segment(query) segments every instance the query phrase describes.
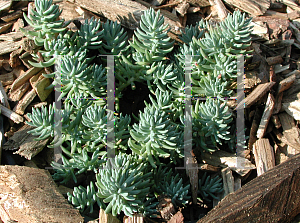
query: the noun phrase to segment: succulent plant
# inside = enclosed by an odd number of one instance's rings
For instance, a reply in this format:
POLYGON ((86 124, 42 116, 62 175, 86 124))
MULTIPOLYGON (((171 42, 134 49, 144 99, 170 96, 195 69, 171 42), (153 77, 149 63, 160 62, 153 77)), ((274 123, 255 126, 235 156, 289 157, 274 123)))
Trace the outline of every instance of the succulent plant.
POLYGON ((230 127, 229 125, 232 120, 231 115, 232 114, 228 112, 228 108, 225 104, 221 104, 220 100, 216 99, 208 98, 205 103, 200 103, 200 100, 198 100, 192 113, 194 125, 194 127, 193 138, 198 146, 203 149, 209 151, 214 151, 217 149, 217 145, 222 145, 222 140, 230 140, 232 136, 231 136, 229 131, 230 127))
POLYGON ((86 211, 84 210, 88 207, 90 211, 88 212, 92 213, 93 211, 93 206, 96 202, 100 208, 101 207, 105 206, 101 203, 101 200, 97 197, 93 182, 91 180, 90 185, 88 185, 86 189, 82 186, 76 187, 74 187, 73 193, 72 195, 69 191, 67 194, 68 198, 68 200, 75 208, 80 209, 80 210, 82 213, 86 211))
MULTIPOLYGON (((36 67, 50 67, 54 64, 58 70, 50 74, 42 74, 47 78, 54 78, 48 89, 61 84, 61 94, 59 98, 62 102, 62 109, 56 109, 50 104, 49 108, 35 109, 28 116, 32 121, 27 123, 36 128, 29 132, 37 136, 37 140, 53 138, 48 148, 60 146, 63 152, 62 163, 51 163, 55 170, 54 179, 66 184, 72 180, 76 183, 78 174, 96 173, 97 192, 94 187, 94 182, 76 187, 73 194, 68 194, 69 201, 82 212, 91 211, 96 203, 107 212, 117 216, 122 212, 129 217, 138 212, 152 216, 156 215, 157 195, 164 195, 170 197, 175 206, 183 206, 189 202, 189 184, 184 184, 182 176, 173 172, 173 166, 183 163, 184 132, 186 97, 186 77, 187 61, 191 66, 191 84, 194 97, 205 97, 205 102, 192 101, 193 145, 202 152, 212 152, 221 149, 220 145, 226 144, 233 150, 236 140, 232 123, 232 116, 224 102, 227 97, 231 97, 234 91, 230 87, 237 77, 237 54, 251 54, 247 49, 250 43, 250 19, 246 19, 245 15, 237 11, 219 24, 212 24, 203 20, 193 26, 186 27, 180 38, 184 43, 174 50, 174 42, 168 36, 168 26, 164 24, 164 17, 152 9, 146 10, 142 16, 139 27, 134 33, 133 39, 127 42, 127 34, 117 22, 108 21, 101 24, 100 20, 94 19, 86 20, 76 32, 67 29, 63 20, 56 21, 61 12, 50 0, 35 0, 35 8, 28 17, 24 15, 26 21, 33 26, 34 31, 23 31, 39 45, 45 48, 31 55, 36 62, 29 62, 36 67), (121 114, 119 103, 126 88, 136 89, 137 81, 148 87, 151 93, 150 98, 151 103, 145 103, 146 107, 140 112, 136 123, 132 125, 130 116, 121 114), (108 113, 106 100, 107 94, 107 75, 110 68, 104 55, 114 56, 115 92, 115 113, 108 113), (116 157, 107 159, 107 124, 109 120, 114 120, 114 146, 116 157), (164 162, 170 165, 165 167, 164 162)), ((203 199, 209 199, 222 190, 220 179, 216 177, 212 179, 205 174, 199 181, 199 193, 203 199)))
POLYGON ((141 17, 140 25, 138 29, 134 33, 133 39, 130 45, 137 51, 133 54, 133 58, 137 64, 142 65, 150 65, 152 62, 157 61, 165 60, 166 59, 165 55, 172 51, 174 42, 169 41, 171 38, 167 36, 167 31, 164 30, 168 27, 163 25, 164 23, 164 17, 160 16, 160 11, 155 12, 153 8, 148 9, 141 17))
POLYGON ((115 216, 123 211, 125 215, 130 216, 138 212, 139 208, 143 203, 150 189, 150 178, 152 173, 146 173, 145 175, 143 171, 146 167, 146 163, 137 163, 133 156, 129 155, 121 154, 109 159, 103 167, 99 169, 99 172, 96 176, 97 180, 96 184, 98 188, 97 196, 107 205, 105 209, 105 213, 110 213, 115 216))
POLYGON ((206 172, 205 172, 202 177, 200 180, 199 178, 198 194, 200 194, 202 199, 207 200, 205 201, 210 201, 211 198, 218 199, 218 198, 215 194, 221 193, 223 191, 222 178, 218 177, 220 176, 216 176, 213 178, 209 175, 208 177, 206 172))
POLYGON ((29 31, 21 28, 20 30, 26 35, 34 40, 35 44, 38 46, 43 46, 44 42, 55 38, 58 33, 65 31, 66 27, 69 23, 64 24, 64 20, 57 20, 60 15, 62 11, 59 10, 59 6, 52 4, 52 0, 35 0, 34 3, 36 10, 32 9, 28 16, 23 12, 23 16, 27 23, 34 28, 34 31, 29 31))
POLYGON ((130 132, 131 138, 133 139, 129 138, 128 144, 132 151, 137 154, 149 160, 149 161, 153 167, 156 167, 155 162, 154 164, 153 156, 165 157, 169 157, 170 153, 166 150, 175 150, 177 145, 176 138, 179 134, 175 131, 176 127, 172 125, 172 124, 168 118, 168 116, 164 111, 156 109, 153 105, 152 107, 147 107, 144 109, 144 113, 140 112, 139 118, 140 120, 139 125, 135 124, 134 123, 133 128, 130 132))
POLYGON ((162 168, 162 166, 160 166, 158 170, 155 173, 154 180, 155 178, 155 185, 157 185, 155 188, 156 192, 165 196, 171 198, 172 202, 175 206, 183 206, 187 204, 190 198, 188 195, 190 184, 184 185, 183 180, 179 175, 178 172, 175 176, 172 169, 168 167, 162 168))

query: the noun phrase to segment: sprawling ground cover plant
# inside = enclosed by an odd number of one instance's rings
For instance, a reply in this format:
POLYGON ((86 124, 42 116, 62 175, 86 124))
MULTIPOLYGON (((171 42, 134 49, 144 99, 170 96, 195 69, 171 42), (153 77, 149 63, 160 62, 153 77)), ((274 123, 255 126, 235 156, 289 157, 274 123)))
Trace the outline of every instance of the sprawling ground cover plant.
MULTIPOLYGON (((167 34, 167 25, 164 25, 164 17, 152 9, 146 10, 141 18, 140 25, 131 40, 127 40, 127 34, 118 22, 109 21, 102 23, 96 19, 86 20, 76 33, 67 29, 68 24, 63 20, 58 20, 60 13, 58 6, 52 4, 52 0, 35 0, 35 10, 31 10, 29 18, 24 14, 26 21, 33 27, 35 31, 22 31, 38 45, 45 49, 39 51, 45 60, 40 62, 38 54, 31 54, 36 61, 30 63, 37 67, 49 67, 59 63, 58 70, 51 74, 42 74, 48 78, 52 78, 53 82, 48 88, 61 84, 61 96, 57 99, 62 102, 62 109, 58 110, 52 104, 48 108, 34 109, 28 116, 32 121, 27 123, 35 128, 30 133, 38 136, 37 140, 52 138, 49 148, 62 146, 62 164, 52 162, 55 169, 54 179, 66 184, 71 181, 77 182, 81 174, 92 176, 87 184, 75 187, 73 194, 68 193, 68 200, 82 212, 93 212, 95 204, 116 216, 123 212, 127 217, 139 212, 152 216, 156 215, 157 196, 162 195, 170 197, 175 206, 186 206, 190 199, 189 183, 183 183, 183 175, 174 170, 175 166, 182 165, 184 156, 185 90, 185 62, 190 62, 192 66, 191 73, 193 97, 206 97, 208 100, 192 100, 193 149, 201 152, 213 152, 222 148, 231 148, 235 137, 231 132, 233 116, 229 111, 224 98, 233 96, 235 89, 230 89, 237 76, 237 64, 236 59, 239 54, 250 54, 246 49, 250 46, 250 19, 246 19, 244 14, 236 11, 219 24, 215 25, 202 21, 193 26, 186 27, 181 36, 184 43, 175 48, 174 43, 167 34), (145 109, 139 111, 138 117, 122 114, 119 108, 119 102, 122 98, 125 89, 130 88, 135 91, 137 81, 148 87, 150 103, 145 102, 145 109), (114 55, 115 73, 115 113, 107 112, 107 69, 107 57, 102 55, 114 55), (107 122, 114 119, 115 158, 107 157, 107 122), (61 114, 61 121, 54 123, 54 114, 61 114), (55 129, 59 124, 63 130, 58 134, 55 129), (136 123, 132 124, 132 118, 136 118, 136 123)), ((199 181, 199 198, 207 200, 222 191, 221 178, 211 178, 205 174, 199 181)))

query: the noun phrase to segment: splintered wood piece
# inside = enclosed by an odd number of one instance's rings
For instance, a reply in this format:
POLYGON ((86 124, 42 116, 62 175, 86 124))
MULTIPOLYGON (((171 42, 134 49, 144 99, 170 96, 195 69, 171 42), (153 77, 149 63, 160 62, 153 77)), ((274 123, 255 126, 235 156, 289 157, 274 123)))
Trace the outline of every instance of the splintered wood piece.
POLYGON ((254 104, 256 102, 264 96, 272 87, 275 83, 276 82, 267 82, 269 83, 260 84, 244 99, 246 100, 241 101, 238 105, 236 109, 242 109, 245 102, 245 108, 247 108, 254 104))
POLYGON ((8 12, 10 9, 13 1, 12 0, 8 1, 2 0, 0 2, 0 11, 1 13, 8 12))
POLYGON ((157 205, 157 209, 160 213, 162 218, 166 221, 170 220, 172 217, 172 216, 176 214, 176 211, 171 199, 167 197, 161 196, 157 199, 159 200, 159 204, 157 205))
POLYGON ((13 110, 17 113, 21 115, 24 115, 25 110, 29 104, 33 101, 37 94, 36 93, 34 89, 33 89, 27 93, 18 103, 14 108, 13 110))
POLYGON ((22 39, 23 36, 24 38, 24 34, 20 31, 16 32, 12 32, 0 35, 0 40, 3 41, 10 41, 12 42, 17 41, 22 39))
POLYGON ((287 13, 282 13, 275 11, 271 10, 267 10, 265 13, 265 15, 270 16, 273 18, 288 19, 287 13))
POLYGON ((283 135, 285 139, 284 142, 285 143, 298 150, 300 150, 300 131, 295 124, 293 117, 292 117, 285 112, 279 114, 279 118, 282 125, 283 131, 283 135))
POLYGON ((15 132, 13 136, 9 138, 7 142, 4 144, 3 149, 6 150, 18 150, 14 153, 25 157, 26 159, 30 160, 40 152, 44 149, 43 148, 48 144, 49 138, 42 140, 36 141, 37 136, 31 134, 27 132, 35 128, 26 124, 24 126, 20 128, 17 132, 15 132))
POLYGON ((33 223, 44 222, 55 222, 59 223, 68 222, 85 222, 77 209, 73 208, 58 190, 56 185, 51 176, 47 170, 33 168, 29 167, 13 165, 7 165, 5 166, 0 166, 0 185, 1 207, 5 210, 9 217, 11 219, 17 222, 29 222, 33 223))
POLYGON ((295 10, 300 11, 300 7, 295 2, 291 0, 281 0, 282 3, 295 10))
POLYGON ((231 169, 227 167, 227 168, 222 169, 221 174, 222 172, 223 183, 224 193, 224 197, 228 195, 229 194, 234 192, 234 177, 233 177, 231 169))
POLYGON ((121 223, 120 219, 119 221, 118 218, 114 216, 110 213, 106 214, 104 209, 101 209, 100 207, 99 216, 99 223, 121 223))
POLYGON ((41 74, 45 72, 43 70, 41 71, 30 79, 30 83, 32 87, 36 92, 42 102, 46 100, 49 95, 53 90, 53 88, 46 90, 45 91, 46 86, 47 88, 51 83, 49 79, 50 78, 46 78, 41 74))
POLYGON ((36 74, 42 70, 42 68, 39 68, 33 67, 28 70, 22 75, 17 78, 14 82, 11 87, 11 91, 13 91, 17 88, 22 85, 28 80, 36 74))
POLYGON ((22 18, 20 18, 16 21, 18 22, 15 22, 12 28, 12 31, 17 32, 21 31, 20 30, 20 28, 24 28, 24 22, 22 18))
POLYGON ((278 222, 290 222, 300 211, 299 202, 300 204, 300 154, 297 154, 285 162, 277 166, 266 172, 266 173, 255 178, 245 185, 239 190, 227 196, 214 208, 204 217, 200 219, 197 223, 210 223, 233 222, 249 222, 249 218, 253 222, 270 222, 274 223, 278 222))
POLYGON ((299 93, 300 91, 300 79, 296 79, 294 83, 289 89, 284 92, 285 99, 288 99, 289 97, 289 95, 294 95, 292 94, 299 93))
POLYGON ((266 172, 275 167, 275 158, 274 151, 272 147, 269 142, 269 139, 263 138, 264 139, 259 139, 254 143, 253 147, 253 151, 255 159, 257 174, 259 176, 266 172))
POLYGON ((253 20, 250 24, 250 26, 253 26, 253 29, 252 34, 258 36, 258 38, 253 37, 256 39, 262 39, 269 40, 268 29, 266 24, 261 21, 259 21, 253 22, 253 20))
POLYGON ((134 223, 132 222, 138 223, 142 223, 144 222, 143 217, 143 215, 139 213, 138 214, 134 214, 133 217, 124 216, 123 221, 123 223, 134 223))
POLYGON ((9 22, 11 23, 7 23, 3 25, 0 25, 0 34, 6 32, 13 24, 13 22, 9 22))
POLYGON ((277 93, 275 100, 275 106, 273 112, 273 114, 278 114, 281 110, 282 104, 283 92, 282 92, 278 94, 277 93))
POLYGON ((12 68, 14 68, 20 65, 21 65, 21 60, 19 58, 20 52, 21 54, 22 49, 18 49, 18 50, 12 52, 10 55, 9 63, 12 68))
POLYGON ((294 100, 296 101, 286 103, 282 103, 282 106, 286 112, 287 113, 293 117, 294 117, 294 119, 299 121, 300 119, 300 99, 298 100, 294 100))
POLYGON ((294 82, 296 79, 296 75, 294 74, 285 79, 281 81, 280 82, 278 88, 278 93, 280 93, 286 90, 291 87, 291 86, 294 82))
POLYGON ((9 98, 10 100, 16 102, 14 101, 19 101, 22 97, 28 90, 30 86, 29 82, 27 82, 25 83, 13 91, 12 90, 9 94, 9 98))
POLYGON ((167 223, 184 223, 184 217, 181 211, 179 211, 173 216, 172 217, 167 223))
POLYGON ((9 106, 8 98, 2 84, 1 83, 0 81, 0 101, 3 105, 9 109, 10 109, 10 104, 9 106))
POLYGON ((18 10, 16 11, 15 11, 6 16, 2 17, 1 16, 1 20, 6 21, 4 22, 9 22, 13 20, 15 20, 22 17, 23 15, 23 14, 22 10, 18 10))
POLYGON ((219 16, 220 20, 224 20, 227 16, 228 15, 228 11, 225 6, 221 0, 212 0, 210 1, 214 2, 216 8, 218 13, 218 18, 219 16))
POLYGON ((267 10, 270 6, 270 1, 264 0, 259 1, 251 0, 235 1, 237 0, 225 0, 226 3, 232 6, 234 6, 254 16, 256 16, 263 15, 267 10))
POLYGON ((6 42, 0 42, 0 55, 4 55, 5 54, 10 53, 15 50, 16 50, 21 46, 22 42, 22 40, 15 42, 4 41, 6 42))
POLYGON ((22 123, 24 121, 23 117, 7 108, 0 104, 1 114, 2 114, 7 117, 13 121, 18 124, 18 123, 22 123))
POLYGON ((201 7, 201 8, 204 7, 210 6, 209 0, 188 0, 189 3, 193 5, 197 5, 201 7))
POLYGON ((272 115, 271 117, 271 121, 275 124, 274 125, 278 130, 281 126, 281 123, 279 119, 278 115, 272 115))
POLYGON ((4 87, 5 86, 12 84, 14 81, 14 79, 13 72, 9 72, 11 73, 1 74, 0 77, 0 81, 4 87))
POLYGON ((18 78, 19 77, 25 73, 25 68, 22 64, 21 66, 19 66, 15 68, 14 68, 12 72, 14 73, 14 76, 18 78))
POLYGON ((208 164, 199 164, 199 167, 201 170, 213 172, 218 172, 220 169, 220 167, 218 167, 208 164))
POLYGON ((272 94, 270 93, 269 93, 267 101, 265 107, 263 115, 261 119, 261 120, 257 133, 257 138, 262 138, 264 135, 268 125, 268 123, 272 114, 275 104, 275 100, 272 94))
POLYGON ((202 156, 203 162, 214 166, 227 167, 239 174, 239 175, 244 176, 252 170, 250 169, 255 169, 255 165, 254 165, 247 159, 241 157, 237 157, 236 154, 229 153, 225 151, 219 150, 211 154, 206 152, 202 154, 202 156))
POLYGON ((283 61, 282 57, 280 56, 282 55, 277 55, 279 56, 270 57, 269 56, 266 60, 269 65, 281 64, 283 61))
MULTIPOLYGON (((92 12, 96 13, 101 14, 105 17, 113 21, 117 21, 121 22, 121 24, 130 29, 134 29, 138 27, 138 24, 140 20, 141 16, 144 12, 146 10, 151 6, 149 3, 142 1, 135 1, 123 0, 119 1, 113 0, 114 1, 104 0, 92 0, 88 1, 82 0, 75 0, 74 2, 79 6, 92 12)), ((170 27, 172 32, 180 34, 179 30, 182 26, 177 16, 165 10, 161 10, 161 14, 165 16, 165 24, 168 24, 170 27)))
POLYGON ((188 7, 189 9, 190 5, 188 2, 184 1, 182 2, 175 7, 176 11, 182 16, 186 15, 187 13, 188 7))

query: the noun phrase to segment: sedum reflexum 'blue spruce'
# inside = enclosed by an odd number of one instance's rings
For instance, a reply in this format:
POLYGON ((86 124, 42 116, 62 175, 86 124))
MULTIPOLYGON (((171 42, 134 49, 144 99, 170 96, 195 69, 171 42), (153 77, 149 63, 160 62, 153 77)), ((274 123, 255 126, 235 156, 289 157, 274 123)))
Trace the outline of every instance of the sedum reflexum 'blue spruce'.
POLYGON ((218 177, 220 176, 216 176, 213 178, 209 175, 208 177, 206 171, 201 178, 199 180, 199 184, 198 189, 199 187, 198 193, 200 196, 200 201, 201 199, 201 198, 207 201, 209 201, 212 199, 210 198, 218 199, 217 194, 223 192, 222 178, 218 177))
POLYGON ((60 15, 62 11, 60 11, 58 5, 53 5, 51 0, 35 0, 35 10, 32 9, 29 13, 29 17, 23 12, 23 16, 27 23, 34 28, 34 31, 28 31, 24 29, 20 28, 23 33, 34 40, 35 44, 38 46, 43 46, 45 41, 49 40, 54 39, 57 34, 66 30, 66 26, 71 22, 64 24, 64 20, 57 20, 60 15))
POLYGON ((146 167, 146 163, 138 163, 134 157, 130 155, 121 155, 121 154, 107 160, 106 165, 99 169, 99 173, 96 176, 97 180, 96 184, 98 189, 97 195, 102 201, 106 205, 105 210, 106 214, 111 212, 114 216, 120 214, 122 210, 127 216, 131 216, 139 211, 139 206, 142 206, 144 200, 149 192, 151 184, 150 181, 152 173, 145 173, 143 172, 146 167))
MULTIPOLYGON (((175 206, 186 206, 190 200, 190 184, 184 182, 186 175, 173 172, 175 166, 183 164, 184 152, 185 103, 186 99, 186 62, 191 64, 192 95, 196 97, 201 96, 203 100, 192 100, 192 123, 193 149, 201 152, 213 152, 223 147, 233 150, 236 140, 232 115, 226 105, 226 99, 234 95, 235 90, 230 88, 237 78, 237 57, 241 54, 248 56, 250 43, 251 20, 239 11, 235 12, 219 24, 212 24, 202 20, 194 26, 187 26, 179 38, 184 42, 176 48, 168 33, 168 25, 165 25, 163 16, 152 8, 144 12, 138 27, 131 39, 119 23, 110 21, 104 23, 97 19, 86 20, 76 32, 67 29, 68 23, 57 19, 61 12, 57 6, 52 4, 52 0, 35 0, 36 7, 25 20, 34 28, 33 32, 22 30, 38 45, 44 47, 32 55, 34 62, 29 62, 36 67, 50 67, 54 64, 58 70, 50 74, 42 74, 47 78, 53 79, 49 88, 60 85, 62 108, 58 109, 51 105, 37 109, 32 109, 32 113, 27 116, 32 120, 27 123, 35 128, 29 132, 37 136, 37 140, 52 138, 49 148, 62 147, 62 164, 53 162, 51 165, 55 168, 53 179, 67 185, 72 181, 76 183, 79 176, 84 174, 95 175, 96 182, 90 181, 75 188, 73 194, 68 194, 69 201, 83 213, 93 212, 96 204, 115 216, 122 214, 129 216, 139 212, 150 216, 157 216, 158 195, 170 197, 175 206), (149 96, 150 102, 145 102, 145 107, 136 118, 136 123, 132 124, 132 116, 123 114, 118 103, 125 97, 125 89, 130 88, 140 94, 137 88, 137 82, 148 87, 151 92, 149 96), (108 55, 114 60, 115 88, 115 112, 107 112, 107 86, 110 60, 104 55, 108 55), (107 124, 110 120, 114 123, 114 149, 116 156, 108 159, 108 139, 107 124), (44 58, 40 61, 39 53, 44 58)), ((199 194, 202 199, 209 199, 222 191, 221 179, 204 175, 199 181, 199 194)))
POLYGON ((157 109, 153 106, 151 107, 146 107, 143 113, 140 111, 139 120, 140 118, 139 125, 135 124, 133 125, 133 129, 129 132, 133 140, 130 138, 128 142, 129 146, 133 152, 143 157, 148 159, 150 163, 153 167, 157 167, 154 162, 153 156, 164 157, 169 157, 170 153, 167 151, 176 149, 177 145, 176 139, 179 134, 176 130, 176 128, 170 121, 167 114, 161 110, 157 109))

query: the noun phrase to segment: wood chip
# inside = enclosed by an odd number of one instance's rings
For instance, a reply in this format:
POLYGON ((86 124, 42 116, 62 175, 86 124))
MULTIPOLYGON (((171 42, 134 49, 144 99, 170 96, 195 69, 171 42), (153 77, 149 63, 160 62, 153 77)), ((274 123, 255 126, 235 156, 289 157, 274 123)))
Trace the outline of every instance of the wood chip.
POLYGON ((299 202, 300 204, 300 183, 299 185, 300 177, 300 155, 297 154, 285 162, 268 171, 264 174, 255 178, 246 184, 239 190, 227 196, 204 217, 200 219, 197 223, 209 223, 232 222, 249 222, 249 218, 253 222, 290 222, 300 211, 299 202))
POLYGON ((238 105, 236 109, 242 109, 244 106, 244 102, 245 104, 245 108, 247 108, 254 104, 256 102, 264 96, 271 88, 275 83, 276 82, 267 82, 269 83, 260 84, 247 96, 245 100, 241 101, 238 105))
POLYGON ((234 177, 233 177, 231 169, 227 167, 228 168, 223 168, 221 172, 222 173, 223 183, 224 193, 224 197, 228 195, 229 194, 234 192, 234 177))
POLYGON ((252 150, 252 147, 255 141, 257 140, 256 135, 258 129, 262 114, 261 110, 258 108, 256 108, 254 116, 251 127, 250 132, 248 144, 248 149, 251 150, 252 150))
POLYGON ((5 1, 7 0, 0 0, 0 12, 3 13, 8 12, 10 9, 13 1, 11 0, 5 1))
POLYGON ((270 57, 269 56, 266 60, 269 65, 281 64, 283 61, 282 57, 279 55, 278 56, 270 57))
POLYGON ((296 76, 295 74, 291 76, 290 76, 287 78, 281 81, 280 82, 278 88, 278 93, 280 93, 286 90, 291 87, 291 86, 294 82, 296 80, 296 76))
POLYGON ((278 130, 281 126, 281 123, 279 119, 278 115, 272 115, 271 117, 271 121, 275 124, 274 125, 278 130))
POLYGON ((19 114, 24 116, 25 110, 29 104, 33 101, 37 94, 36 93, 34 89, 32 89, 32 90, 26 93, 25 95, 18 103, 14 108, 13 111, 14 111, 19 114))
POLYGON ((13 91, 10 91, 9 96, 9 98, 10 100, 15 102, 21 100, 22 96, 27 92, 30 86, 29 82, 27 82, 17 88, 13 91))
POLYGON ((261 81, 258 77, 258 73, 255 71, 249 71, 245 72, 245 80, 244 78, 245 85, 245 89, 251 89, 258 85, 261 81))
POLYGON ((133 215, 132 217, 124 216, 123 221, 123 223, 134 223, 132 222, 140 223, 144 223, 143 217, 144 218, 142 214, 133 214, 133 215))
POLYGON ((294 118, 294 119, 299 121, 300 119, 300 100, 295 100, 295 101, 287 103, 282 103, 282 106, 286 112, 287 113, 294 118))
POLYGON ((224 0, 226 3, 232 6, 239 8, 239 9, 248 13, 254 16, 256 16, 263 15, 267 10, 270 6, 270 1, 264 0, 257 1, 253 0, 224 0))
POLYGON ((273 112, 273 114, 278 114, 281 110, 282 106, 283 92, 282 92, 278 94, 277 93, 275 100, 275 106, 273 112))
POLYGON ((272 147, 269 142, 269 139, 263 138, 265 139, 259 139, 254 143, 253 148, 253 152, 255 159, 257 174, 259 176, 266 172, 275 167, 275 158, 274 151, 272 147))
POLYGON ((262 138, 265 134, 266 128, 267 130, 268 123, 272 114, 275 104, 275 100, 272 94, 270 93, 269 93, 267 101, 265 107, 263 115, 261 119, 259 127, 257 131, 257 138, 262 138))
POLYGON ((239 174, 239 175, 244 176, 252 169, 255 169, 255 166, 248 160, 244 158, 239 157, 237 158, 236 154, 233 154, 220 150, 211 154, 209 153, 203 153, 202 158, 204 163, 206 163, 214 166, 227 167, 227 166, 232 170, 239 174))
POLYGON ((12 31, 17 32, 21 31, 20 30, 20 28, 24 28, 25 25, 23 20, 24 19, 20 18, 16 21, 18 22, 15 22, 12 28, 12 31))
POLYGON ((2 84, 1 83, 0 81, 0 101, 3 105, 9 109, 10 109, 10 106, 8 102, 8 98, 6 93, 4 89, 2 84))
POLYGON ((160 213, 162 218, 166 221, 170 220, 172 217, 172 216, 176 214, 176 211, 171 199, 167 197, 161 196, 157 199, 159 200, 159 204, 157 205, 157 209, 160 213))
POLYGON ((32 223, 45 222, 55 222, 59 223, 68 222, 80 223, 84 222, 83 218, 80 214, 79 211, 72 207, 58 190, 56 185, 51 176, 47 170, 14 165, 8 165, 4 166, 0 166, 0 189, 1 203, 0 205, 3 211, 1 214, 2 219, 2 213, 5 212, 7 217, 17 222, 28 222, 32 223))
POLYGON ((175 7, 176 11, 182 16, 186 15, 187 13, 187 11, 190 6, 190 4, 185 1, 183 1, 175 7))
POLYGON ((0 34, 3 33, 4 33, 15 23, 11 22, 9 23, 7 23, 3 25, 0 25, 0 34))
POLYGON ((0 55, 4 55, 5 54, 10 53, 15 50, 16 50, 21 46, 22 42, 22 39, 21 41, 13 42, 8 41, 2 42, 0 42, 0 55))
POLYGON ((167 223, 184 223, 184 218, 182 212, 179 211, 173 216, 172 217, 167 223))
POLYGON ((271 10, 267 10, 265 13, 265 15, 277 18, 284 19, 288 19, 287 13, 282 13, 275 11, 271 10))
MULTIPOLYGON (((100 14, 113 21, 117 21, 121 22, 121 24, 130 29, 136 29, 140 20, 141 15, 151 6, 149 3, 142 1, 136 1, 122 0, 118 1, 114 0, 115 1, 103 0, 92 0, 88 1, 82 0, 75 0, 75 3, 81 7, 95 13, 100 14)), ((165 24, 168 24, 170 27, 172 32, 180 34, 179 28, 180 30, 182 27, 179 20, 177 16, 165 10, 161 10, 161 14, 165 16, 165 24)))
POLYGON ((204 171, 215 172, 219 172, 220 168, 220 167, 215 166, 208 164, 200 164, 198 165, 200 169, 204 171))
POLYGON ((9 63, 12 68, 14 68, 20 65, 21 65, 21 59, 20 61, 19 56, 22 51, 22 49, 18 49, 18 50, 13 51, 10 55, 9 63))
POLYGON ((278 114, 280 121, 282 125, 283 131, 283 137, 285 138, 279 139, 282 141, 292 147, 298 150, 300 150, 300 131, 296 126, 293 117, 292 117, 288 114, 285 112, 278 114))
POLYGON ((13 83, 14 81, 14 79, 13 72, 9 72, 11 73, 1 74, 0 76, 0 80, 3 86, 9 85, 13 83))
POLYGON ((42 68, 38 68, 34 67, 28 70, 22 75, 16 79, 13 83, 11 87, 11 91, 13 91, 17 88, 22 85, 28 80, 36 74, 42 70, 42 68))
POLYGON ((23 15, 23 14, 22 10, 17 10, 3 17, 1 17, 2 20, 8 23, 9 22, 13 20, 15 20, 22 17, 23 15))
POLYGON ((53 88, 49 89, 46 90, 45 88, 49 86, 51 83, 49 79, 50 78, 46 78, 41 74, 44 73, 44 70, 41 70, 38 74, 34 75, 30 80, 30 83, 32 87, 36 92, 42 102, 45 101, 50 94, 53 90, 53 88))
POLYGON ((18 150, 13 154, 18 154, 25 157, 26 159, 30 160, 40 152, 43 150, 43 149, 47 144, 49 140, 49 138, 48 138, 44 140, 38 140, 40 141, 34 140, 38 137, 27 132, 33 129, 35 128, 26 124, 24 126, 20 128, 17 132, 15 132, 13 136, 9 138, 9 140, 4 144, 3 149, 6 150, 18 150))
POLYGON ((107 214, 106 215, 105 210, 101 209, 100 208, 99 215, 99 223, 121 223, 120 219, 119 221, 118 218, 112 215, 111 213, 107 214))
POLYGON ((18 124, 18 123, 22 123, 24 121, 23 117, 13 111, 12 111, 9 109, 0 104, 1 114, 2 114, 7 117, 13 121, 18 124))

